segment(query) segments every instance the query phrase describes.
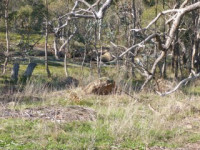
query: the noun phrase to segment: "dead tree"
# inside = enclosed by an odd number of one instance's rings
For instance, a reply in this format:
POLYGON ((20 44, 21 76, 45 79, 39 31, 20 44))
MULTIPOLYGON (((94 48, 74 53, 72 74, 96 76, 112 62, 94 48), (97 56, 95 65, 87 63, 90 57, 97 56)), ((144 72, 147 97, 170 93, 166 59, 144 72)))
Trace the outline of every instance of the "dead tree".
MULTIPOLYGON (((162 17, 160 16, 169 15, 171 14, 171 16, 166 22, 167 25, 170 21, 171 23, 169 30, 169 31, 166 36, 166 40, 164 41, 163 42, 161 36, 163 35, 159 33, 154 33, 150 35, 145 39, 139 43, 136 44, 129 48, 126 48, 124 52, 120 55, 118 59, 123 57, 123 56, 131 51, 136 48, 145 46, 146 43, 152 41, 152 39, 155 39, 158 45, 158 50, 160 51, 160 55, 158 57, 154 62, 150 70, 144 69, 146 68, 140 68, 144 71, 143 75, 145 75, 146 79, 144 83, 141 88, 141 90, 144 89, 144 88, 155 76, 156 69, 158 65, 163 59, 170 48, 171 47, 177 32, 176 32, 179 28, 180 23, 183 18, 183 16, 192 11, 194 11, 198 9, 200 9, 200 2, 197 2, 193 4, 187 5, 189 2, 190 1, 186 0, 180 5, 180 8, 167 10, 162 12, 157 15, 157 17, 152 20, 145 28, 141 29, 131 29, 134 30, 136 32, 146 33, 153 24, 155 24, 156 21, 162 17)), ((137 55, 137 52, 136 52, 132 55, 137 55)))
MULTIPOLYGON (((111 4, 112 0, 106 0, 106 2, 102 4, 100 8, 99 7, 100 1, 102 0, 98 0, 93 4, 92 5, 87 2, 84 0, 76 0, 74 3, 74 7, 72 8, 70 12, 68 12, 62 16, 59 17, 55 20, 58 22, 58 26, 54 28, 55 35, 59 35, 58 34, 64 27, 68 26, 69 22, 70 21, 74 19, 81 18, 92 19, 101 20, 103 17, 106 11, 109 7, 111 4), (83 4, 86 9, 82 8, 84 7, 82 7, 78 5, 83 4), (97 12, 96 10, 96 7, 99 8, 97 12)), ((57 42, 57 40, 53 41, 56 42, 57 42)))
POLYGON ((199 13, 200 11, 196 11, 198 12, 194 12, 192 13, 193 23, 193 30, 195 31, 192 42, 193 43, 192 50, 191 66, 191 69, 195 70, 195 68, 198 73, 200 71, 199 62, 200 64, 199 59, 199 50, 198 52, 200 41, 200 17, 199 13))
MULTIPOLYGON (((107 0, 102 4, 100 4, 101 0, 97 0, 94 4, 89 4, 87 1, 83 0, 76 0, 74 3, 74 7, 69 12, 58 18, 57 17, 58 26, 54 28, 54 36, 55 34, 54 43, 55 57, 58 58, 58 53, 66 46, 67 42, 67 39, 66 42, 60 47, 59 51, 57 45, 58 47, 59 38, 57 37, 62 29, 69 25, 69 22, 74 19, 82 18, 89 19, 94 19, 96 23, 97 21, 99 24, 99 39, 98 39, 101 44, 101 26, 102 20, 106 11, 109 7, 111 4, 112 0, 107 0), (99 11, 96 11, 97 10, 99 11)), ((99 70, 101 66, 100 65, 99 59, 97 59, 97 64, 98 72, 100 72, 100 70, 99 70)))
POLYGON ((8 12, 9 0, 5 0, 5 23, 6 37, 6 48, 7 48, 6 52, 6 56, 3 67, 3 74, 5 74, 8 62, 9 53, 10 45, 9 37, 8 26, 8 12))
POLYGON ((51 75, 48 64, 48 17, 49 19, 48 12, 48 4, 47 0, 45 0, 46 10, 46 15, 45 30, 45 67, 47 74, 48 77, 51 77, 51 75))
POLYGON ((60 48, 59 52, 61 52, 64 48, 64 68, 66 77, 70 76, 69 75, 69 74, 67 70, 67 54, 69 50, 69 43, 72 38, 76 32, 77 30, 76 26, 75 25, 73 33, 69 36, 69 34, 67 39, 64 38, 63 43, 63 44, 60 48))
POLYGON ((64 31, 64 35, 62 37, 62 44, 59 49, 58 52, 59 53, 64 52, 64 69, 66 77, 70 76, 69 75, 67 69, 67 54, 69 50, 69 43, 71 39, 72 39, 75 34, 77 30, 77 28, 78 27, 74 26, 74 31, 70 34, 72 35, 68 34, 66 38, 66 36, 65 34, 66 34, 64 31))
POLYGON ((177 84, 173 89, 164 93, 159 93, 161 92, 156 91, 158 95, 159 94, 161 96, 165 96, 173 93, 178 90, 178 89, 184 85, 187 85, 188 82, 196 79, 200 77, 200 73, 197 73, 196 75, 196 73, 192 71, 189 77, 184 79, 177 84))
MULTIPOLYGON (((136 11, 135 0, 132 0, 132 14, 133 18, 132 16, 133 20, 133 27, 135 30, 136 26, 136 19, 137 21, 136 11)), ((134 30, 131 32, 133 32, 132 35, 133 40, 132 41, 132 45, 135 45, 136 42, 136 38, 135 34, 136 34, 134 30)), ((132 64, 132 76, 134 76, 134 67, 132 64)), ((134 65, 134 57, 132 54, 131 60, 134 65)), ((134 53, 134 49, 130 52, 134 53)))

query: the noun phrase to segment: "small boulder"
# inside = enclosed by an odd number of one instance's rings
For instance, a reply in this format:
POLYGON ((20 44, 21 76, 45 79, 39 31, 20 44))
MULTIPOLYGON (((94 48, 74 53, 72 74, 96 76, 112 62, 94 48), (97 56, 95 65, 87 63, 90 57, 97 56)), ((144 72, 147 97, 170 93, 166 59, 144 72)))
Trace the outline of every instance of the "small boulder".
POLYGON ((110 52, 105 52, 101 57, 101 61, 104 62, 108 62, 113 60, 113 57, 110 52))
POLYGON ((115 91, 116 88, 115 81, 111 80, 107 78, 102 78, 96 81, 94 81, 86 86, 84 90, 86 94, 93 94, 102 95, 106 95, 110 94, 115 91))
POLYGON ((100 50, 99 49, 98 53, 94 50, 90 52, 86 55, 86 61, 89 62, 90 60, 95 61, 97 60, 97 54, 98 54, 99 60, 101 56, 101 61, 104 62, 108 62, 113 60, 114 59, 111 53, 107 50, 102 50, 102 54, 100 50))

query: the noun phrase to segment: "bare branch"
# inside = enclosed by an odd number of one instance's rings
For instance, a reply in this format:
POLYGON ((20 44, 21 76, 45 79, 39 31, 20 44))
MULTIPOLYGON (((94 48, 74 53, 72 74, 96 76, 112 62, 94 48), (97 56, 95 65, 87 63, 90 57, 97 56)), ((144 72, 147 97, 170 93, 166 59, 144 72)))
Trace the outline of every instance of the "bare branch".
POLYGON ((126 50, 126 51, 122 53, 119 57, 120 58, 126 54, 130 51, 138 47, 143 47, 145 43, 151 40, 151 39, 156 37, 157 36, 159 35, 157 34, 153 34, 149 36, 146 38, 146 39, 139 43, 135 45, 134 45, 131 47, 127 49, 126 50))
POLYGON ((69 20, 71 20, 73 18, 85 18, 98 19, 102 19, 104 15, 104 14, 107 9, 111 4, 112 0, 106 0, 106 1, 100 8, 98 12, 96 12, 94 7, 100 3, 100 0, 99 0, 92 5, 91 5, 87 2, 84 0, 77 0, 74 5, 74 6, 71 11, 62 16, 57 19, 59 22, 61 19, 65 19, 65 23, 62 25, 55 28, 54 27, 55 32, 57 32, 63 28, 68 25, 69 20), (80 1, 82 3, 89 8, 85 9, 81 8, 78 10, 76 10, 80 1))
MULTIPOLYGON (((148 37, 143 41, 138 44, 135 45, 129 48, 123 53, 119 56, 121 57, 122 56, 131 50, 137 47, 142 44, 143 46, 144 44, 144 43, 149 41, 151 39, 155 37, 156 37, 157 41, 159 44, 158 46, 160 51, 162 51, 160 55, 155 61, 153 65, 151 70, 151 74, 149 75, 144 83, 141 88, 141 91, 149 81, 153 79, 156 69, 157 66, 159 62, 163 59, 171 45, 174 39, 176 31, 177 31, 181 21, 182 17, 187 13, 196 9, 199 9, 200 7, 200 2, 196 2, 196 3, 190 5, 185 7, 186 8, 175 9, 164 11, 159 14, 158 15, 157 17, 150 22, 146 28, 143 28, 146 30, 152 26, 161 16, 166 14, 168 13, 172 13, 176 12, 176 13, 173 17, 173 22, 171 27, 169 31, 169 35, 168 35, 165 43, 163 46, 161 39, 160 39, 158 34, 153 34, 148 37)), ((186 0, 184 5, 185 6, 186 4, 186 0)), ((142 28, 141 30, 143 30, 142 28)))
POLYGON ((106 1, 99 10, 100 11, 96 13, 96 14, 98 18, 98 19, 102 19, 104 14, 107 9, 111 4, 112 0, 106 0, 106 1))
POLYGON ((66 45, 67 45, 74 35, 76 33, 77 29, 75 26, 74 32, 67 38, 69 39, 66 39, 64 43, 62 45, 59 50, 60 53, 66 45))
POLYGON ((171 10, 167 10, 162 12, 157 15, 157 17, 152 20, 145 28, 141 29, 131 29, 131 32, 133 30, 138 32, 142 30, 146 30, 150 28, 162 15, 166 15, 168 13, 178 12, 181 10, 177 9, 169 9, 171 10))
POLYGON ((190 0, 185 0, 180 7, 180 8, 184 8, 188 3, 190 0))
POLYGON ((173 93, 177 90, 182 86, 184 86, 182 85, 192 80, 194 80, 200 77, 200 73, 197 74, 192 74, 187 78, 183 80, 180 82, 179 83, 175 88, 165 93, 161 93, 157 91, 156 92, 161 96, 165 96, 173 93))

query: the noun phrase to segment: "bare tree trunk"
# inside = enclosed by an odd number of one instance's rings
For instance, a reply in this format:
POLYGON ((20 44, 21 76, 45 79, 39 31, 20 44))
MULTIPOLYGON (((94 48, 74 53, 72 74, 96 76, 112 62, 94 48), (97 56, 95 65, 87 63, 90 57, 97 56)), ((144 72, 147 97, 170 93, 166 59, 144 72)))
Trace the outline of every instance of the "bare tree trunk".
POLYGON ((178 78, 179 68, 179 56, 180 54, 179 49, 178 36, 178 29, 176 32, 176 36, 174 49, 175 57, 175 69, 174 67, 175 71, 174 69, 175 74, 175 78, 178 78))
POLYGON ((8 62, 9 53, 10 45, 9 37, 8 26, 8 10, 9 0, 5 0, 5 22, 6 36, 6 48, 7 48, 6 52, 6 56, 3 67, 3 74, 5 74, 8 62))
MULTIPOLYGON (((162 76, 164 79, 167 78, 167 73, 166 75, 167 70, 166 72, 167 68, 167 55, 165 55, 164 58, 164 62, 162 68, 162 76)), ((165 16, 164 19, 164 23, 163 28, 164 26, 164 32, 163 39, 165 42, 166 36, 165 38, 166 27, 165 26, 166 20, 165 16)), ((165 10, 165 0, 163 0, 163 10, 165 10)))
POLYGON ((97 64, 98 77, 100 78, 101 74, 100 76, 101 72, 101 71, 99 67, 100 65, 99 66, 100 62, 99 53, 97 47, 97 37, 98 39, 97 30, 98 20, 96 20, 95 25, 95 41, 94 45, 96 54, 97 64))
POLYGON ((83 69, 86 57, 87 49, 87 42, 85 42, 84 49, 84 54, 82 63, 81 68, 83 74, 83 69))
POLYGON ((93 69, 92 58, 90 58, 90 77, 94 76, 93 75, 93 69))
POLYGON ((55 34, 54 41, 54 51, 55 57, 58 61, 59 57, 57 44, 58 40, 55 34))
POLYGON ((70 76, 69 75, 67 68, 67 52, 65 50, 64 63, 64 69, 66 77, 70 76))
MULTIPOLYGON (((197 72, 199 72, 199 65, 200 61, 199 56, 199 52, 198 48, 199 50, 200 38, 200 17, 199 12, 198 10, 196 14, 196 12, 192 12, 193 18, 193 30, 195 31, 195 35, 194 33, 192 44, 193 42, 192 52, 192 56, 191 67, 194 71, 196 69, 197 72)), ((197 0, 193 0, 193 3, 197 2, 195 1, 197 0)))
MULTIPOLYGON (((137 28, 136 27, 136 20, 137 18, 136 13, 135 0, 132 0, 132 7, 133 21, 133 29, 137 28)), ((133 55, 131 56, 132 68, 131 67, 132 74, 132 78, 135 74, 134 73, 134 64, 133 66, 134 62, 135 59, 133 55)), ((136 42, 135 31, 133 31, 132 36, 132 45, 135 45, 136 42)), ((135 50, 133 48, 132 52, 133 54, 135 50)))
POLYGON ((197 52, 195 43, 194 41, 192 52, 192 56, 191 65, 191 69, 195 69, 195 62, 196 50, 197 52))
MULTIPOLYGON (((65 52, 64 59, 64 69, 66 77, 70 76, 69 75, 67 68, 67 54, 69 50, 69 37, 70 39, 69 34, 69 29, 67 34, 68 36, 67 42, 66 40, 62 41, 67 44, 63 47, 64 49, 64 54, 65 52), (66 47, 67 45, 67 49, 66 47)), ((66 34, 66 31, 64 27, 63 31, 63 36, 66 36, 64 34, 66 34)))
POLYGON ((102 21, 104 20, 100 19, 98 24, 99 26, 99 34, 98 32, 99 40, 99 44, 101 49, 100 54, 100 55, 99 59, 100 57, 98 69, 99 71, 98 70, 99 74, 99 77, 101 77, 101 67, 102 59, 101 61, 103 51, 102 46, 102 38, 101 34, 102 26, 102 21))
POLYGON ((13 68, 11 74, 11 81, 17 82, 18 80, 19 64, 17 63, 16 62, 13 66, 13 68))
POLYGON ((48 46, 47 48, 48 42, 48 5, 47 0, 45 0, 46 9, 47 13, 46 11, 46 16, 45 31, 45 67, 47 74, 48 77, 51 77, 51 75, 48 64, 48 51, 47 53, 48 49, 48 46))
POLYGON ((197 72, 199 72, 200 70, 200 57, 199 59, 200 53, 199 55, 200 51, 199 53, 200 43, 200 14, 198 17, 197 28, 197 32, 196 41, 195 46, 196 44, 196 48, 198 51, 198 63, 197 72))
POLYGON ((172 48, 172 56, 171 65, 171 69, 172 73, 174 73, 175 67, 175 48, 174 47, 175 45, 173 43, 172 48))

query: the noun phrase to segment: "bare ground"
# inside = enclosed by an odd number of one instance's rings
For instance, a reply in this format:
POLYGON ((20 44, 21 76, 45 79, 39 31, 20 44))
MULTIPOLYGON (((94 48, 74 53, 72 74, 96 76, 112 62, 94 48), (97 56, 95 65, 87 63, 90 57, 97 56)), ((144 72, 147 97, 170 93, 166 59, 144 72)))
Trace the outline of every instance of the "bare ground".
MULTIPOLYGON (((19 110, 9 109, 5 107, 1 107, 0 110, 0 118, 5 118, 3 119, 10 118, 14 118, 35 119, 42 119, 60 123, 63 122, 83 121, 95 121, 96 119, 97 114, 96 113, 93 109, 79 106, 70 106, 66 107, 59 107, 55 108, 51 107, 51 108, 48 107, 29 109, 19 110)), ((200 150, 200 141, 196 143, 187 144, 185 147, 181 148, 172 149, 160 147, 154 147, 146 149, 148 150, 200 150)))
POLYGON ((14 110, 5 108, 1 108, 0 111, 0 118, 16 118, 35 119, 42 119, 54 121, 59 122, 63 122, 82 121, 95 121, 96 119, 96 112, 92 109, 84 107, 76 106, 67 106, 69 107, 49 108, 50 107, 39 108, 20 110, 14 110))

